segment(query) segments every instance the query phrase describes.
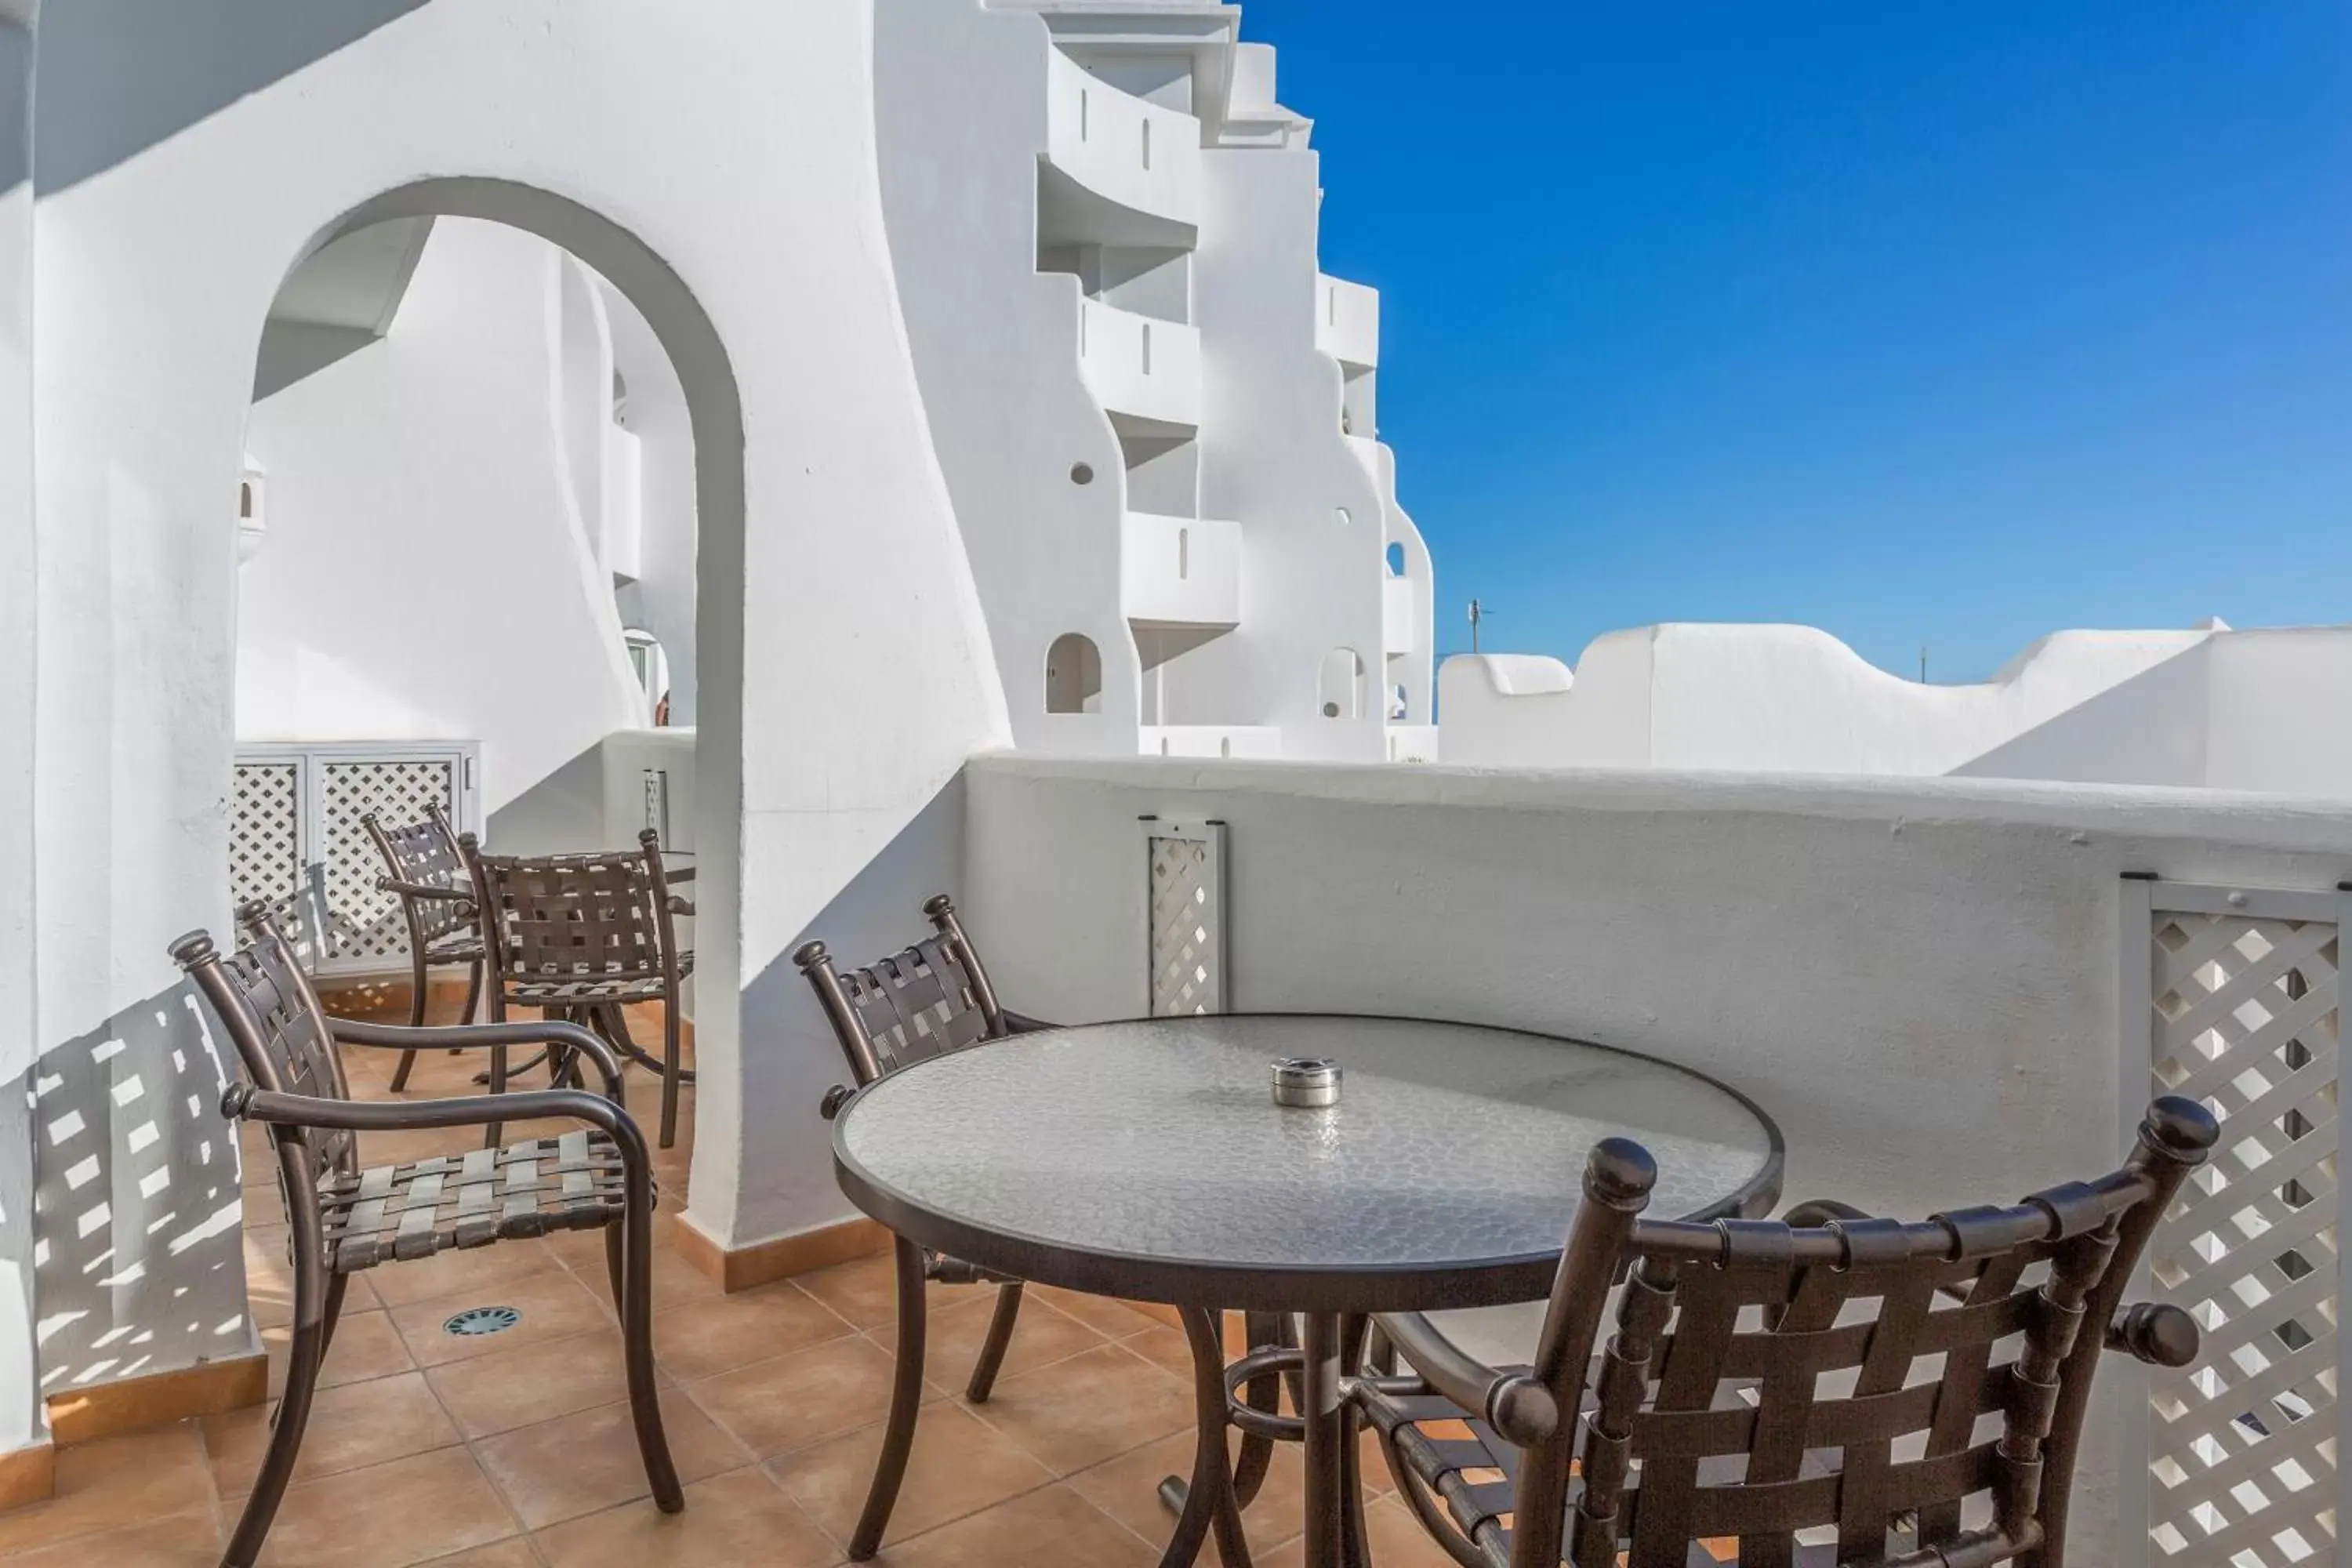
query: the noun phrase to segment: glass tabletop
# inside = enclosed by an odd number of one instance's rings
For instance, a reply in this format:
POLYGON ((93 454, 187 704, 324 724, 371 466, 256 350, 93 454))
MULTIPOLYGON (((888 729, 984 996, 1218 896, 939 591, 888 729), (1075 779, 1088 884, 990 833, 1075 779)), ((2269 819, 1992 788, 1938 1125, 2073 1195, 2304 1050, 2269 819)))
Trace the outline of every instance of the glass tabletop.
POLYGON ((1632 1137, 1652 1151, 1661 1173, 1649 1212, 1665 1217, 1717 1216, 1778 1192, 1781 1143, 1769 1117, 1725 1086, 1654 1058, 1556 1037, 1448 1023, 1335 1016, 1254 1015, 1112 1023, 1016 1037, 915 1064, 870 1085, 843 1110, 835 1131, 837 1171, 851 1199, 904 1237, 1021 1278, 1141 1299, 1233 1308, 1369 1310, 1491 1304, 1544 1295, 1580 1196, 1582 1167, 1591 1144, 1612 1134, 1632 1137), (1345 1074, 1340 1103, 1324 1110, 1281 1108, 1269 1092, 1271 1062, 1284 1057, 1329 1057, 1345 1074))

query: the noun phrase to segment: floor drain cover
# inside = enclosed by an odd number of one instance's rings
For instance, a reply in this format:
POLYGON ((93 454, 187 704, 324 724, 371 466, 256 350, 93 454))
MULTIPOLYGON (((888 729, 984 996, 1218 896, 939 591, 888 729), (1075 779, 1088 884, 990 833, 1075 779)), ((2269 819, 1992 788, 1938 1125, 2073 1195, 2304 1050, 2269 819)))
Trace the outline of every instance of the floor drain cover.
POLYGON ((513 1308, 500 1306, 471 1309, 451 1317, 444 1324, 445 1333, 464 1337, 476 1337, 497 1333, 516 1326, 520 1321, 520 1312, 513 1308))

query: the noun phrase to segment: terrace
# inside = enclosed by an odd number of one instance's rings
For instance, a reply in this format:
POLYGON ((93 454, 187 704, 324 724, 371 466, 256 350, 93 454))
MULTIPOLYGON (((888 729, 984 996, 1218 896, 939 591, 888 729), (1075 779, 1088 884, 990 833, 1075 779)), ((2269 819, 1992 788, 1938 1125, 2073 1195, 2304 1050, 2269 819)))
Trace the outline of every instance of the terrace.
MULTIPOLYGON (((1894 1215, 1991 1201, 2107 1168, 2151 1092, 2172 1088, 2204 1098, 2224 1121, 2215 1171, 2158 1230, 2144 1289, 2192 1309, 2209 1352, 2189 1373, 2151 1373, 2108 1356, 2077 1482, 2073 1540, 2084 1561, 2324 1562, 2335 1538, 2337 1017, 2332 986, 2352 850, 2352 809, 2276 799, 2080 786, 1041 759, 975 756, 931 812, 928 867, 879 858, 813 930, 851 946, 864 920, 910 935, 913 886, 943 874, 1009 1005, 1066 1023, 1167 1010, 1156 989, 1153 822, 1223 824, 1223 874, 1196 906, 1203 977, 1223 1009, 1442 1018, 1571 1035, 1702 1070, 1762 1106, 1786 1134, 1788 1198, 1832 1194, 1894 1215)), ((817 1099, 845 1072, 814 1004, 797 997, 783 1028, 746 1044, 789 1089, 739 1105, 724 1080, 703 1087, 677 1148, 662 1155, 654 1321, 663 1412, 688 1501, 675 1519, 654 1510, 630 1437, 593 1238, 562 1237, 377 1271, 355 1289, 268 1561, 351 1564, 842 1562, 890 1404, 891 1294, 882 1237, 833 1189, 817 1099), (709 1215, 761 1204, 783 1219, 759 1270, 713 1249, 709 1215), (695 1128, 742 1127, 738 1184, 713 1203, 695 1128), (441 1333, 458 1310, 513 1305, 519 1327, 477 1342, 441 1333)), ((1037 1287, 992 1398, 975 1405, 956 1386, 991 1314, 979 1285, 933 1285, 930 1380, 911 1468, 880 1561, 918 1564, 1153 1562, 1171 1526, 1152 1489, 1186 1468, 1192 1420, 1184 1340, 1164 1310, 1037 1287)), ((0 1517, 0 1548, 30 1563, 213 1561, 264 1439, 265 1408, 256 1405, 61 1449, 57 1500, 0 1517)), ((248 1133, 244 1247, 255 1323, 275 1346, 287 1315, 282 1228, 248 1133)), ((1301 1562, 1295 1447, 1279 1444, 1274 1478, 1244 1519, 1255 1562, 1301 1562)), ((1370 1542, 1381 1564, 1444 1562, 1367 1458, 1370 1542)), ((359 1096, 422 1099, 462 1089, 460 1059, 426 1056, 404 1096, 389 1096, 380 1063, 354 1061, 359 1096)), ((415 1136, 386 1158, 467 1146, 456 1131, 415 1136)))

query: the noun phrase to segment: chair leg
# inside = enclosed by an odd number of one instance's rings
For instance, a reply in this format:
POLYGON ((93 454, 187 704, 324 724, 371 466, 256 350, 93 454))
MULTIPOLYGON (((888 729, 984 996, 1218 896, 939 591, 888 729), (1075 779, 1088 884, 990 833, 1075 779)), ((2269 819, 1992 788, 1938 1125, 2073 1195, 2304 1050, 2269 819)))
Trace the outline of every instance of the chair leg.
POLYGON ((604 1235, 608 1276, 616 1316, 626 1319, 625 1264, 623 1226, 614 1225, 606 1226, 604 1235))
POLYGON ((468 984, 463 1010, 457 1021, 461 1024, 470 1024, 476 1021, 475 1015, 480 1001, 484 977, 484 965, 482 961, 477 960, 468 963, 468 984))
POLYGON ((321 1363, 331 1348, 332 1339, 341 1313, 349 1276, 333 1272, 327 1279, 322 1304, 320 1355, 321 1363))
MULTIPOLYGON (((489 1048, 488 1087, 489 1094, 496 1096, 505 1093, 508 1076, 508 1048, 502 1046, 496 1046, 489 1048)), ((485 1146, 495 1149, 500 1146, 503 1122, 491 1122, 485 1130, 485 1146)))
POLYGON ((623 1223, 621 1315, 629 1398, 641 1457, 657 1509, 666 1513, 681 1512, 685 1506, 682 1489, 666 1437, 660 1413, 652 1340, 650 1189, 638 1200, 634 1196, 623 1223))
MULTIPOLYGON (((428 973, 423 950, 415 947, 412 937, 412 991, 410 1027, 422 1027, 425 1020, 428 985, 428 973)), ((404 1049, 390 1081, 390 1089, 395 1092, 404 1091, 415 1063, 415 1052, 412 1049, 404 1049)))
POLYGON ((974 1405, 987 1402, 1011 1342, 1023 1297, 1024 1285, 1018 1280, 1001 1285, 989 1330, 971 1374, 966 1392, 967 1399, 974 1405))
POLYGON ((923 1253, 915 1244, 900 1237, 895 1243, 898 1339, 894 1388, 888 1423, 866 1502, 850 1543, 849 1557, 857 1563, 871 1560, 877 1552, 904 1478, 911 1452, 922 1397, 927 1313, 923 1253))
POLYGON ((664 1064, 662 1079, 662 1099, 659 1144, 666 1150, 675 1145, 677 1132, 681 1067, 681 1036, 678 998, 673 994, 664 1004, 664 1064))
POLYGON ((251 1490, 221 1562, 223 1568, 251 1568, 257 1559, 292 1475, 311 1407, 317 1382, 341 1296, 342 1276, 320 1279, 298 1278, 296 1314, 291 1331, 285 1388, 273 1419, 270 1440, 251 1490))

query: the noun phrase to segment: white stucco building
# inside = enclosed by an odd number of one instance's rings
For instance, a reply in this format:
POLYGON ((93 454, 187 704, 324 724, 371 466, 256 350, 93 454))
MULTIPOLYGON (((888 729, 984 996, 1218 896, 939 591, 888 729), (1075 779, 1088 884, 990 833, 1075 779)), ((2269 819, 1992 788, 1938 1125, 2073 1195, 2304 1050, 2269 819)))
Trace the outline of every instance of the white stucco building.
POLYGON ((1396 497, 1393 458, 1378 438, 1379 295, 1318 268, 1320 185, 1308 121, 1276 100, 1274 50, 1239 39, 1239 8, 1212 4, 1093 5, 1049 0, 914 0, 883 11, 874 61, 881 191, 911 353, 988 620, 1017 744, 1051 752, 1374 760, 1426 757, 1431 748, 1432 579, 1428 550, 1396 497))
POLYGON ((58 1146, 1 1171, 0 1451, 38 1436, 40 1395, 247 1351, 224 1129, 202 1107, 226 1068, 175 995, 164 944, 323 860, 363 922, 373 875, 353 839, 360 809, 436 797, 514 850, 622 840, 648 819, 702 857, 695 1016, 703 1082, 697 1224, 722 1248, 804 1226, 824 1173, 740 1119, 744 1105, 812 1103, 833 1072, 784 954, 819 921, 835 940, 888 942, 961 858, 960 768, 974 750, 1370 761, 1427 757, 1433 744, 1430 561, 1377 437, 1378 296, 1318 269, 1318 171, 1307 121, 1276 102, 1272 51, 1243 42, 1234 6, 835 0, 770 10, 710 3, 238 0, 157 20, 110 5, 0 8, 1 625, 10 654, 0 813, 28 827, 0 847, 0 1068, 71 1099, 185 1079, 185 1126, 44 1114, 58 1146), (173 1227, 174 1265, 109 1270, 81 1246, 37 1252, 35 1214, 56 1211, 97 1242, 173 1227))
MULTIPOLYGON (((695 1123, 679 1235, 729 1283, 866 1244, 835 1182, 819 1106, 844 1068, 790 953, 811 935, 861 957, 903 946, 929 894, 952 891, 1021 1010, 1073 1023, 1153 1006, 1154 822, 1213 825, 1232 873, 1218 879, 1218 992, 1234 1009, 1355 1011, 1532 1026, 1703 1068, 1770 1108, 1789 1134, 1790 1197, 1825 1192, 1907 1213, 2079 1177, 2122 1148, 2153 1084, 2198 1064, 2167 1035, 2149 912, 2241 922, 2220 936, 2332 954, 2352 900, 2338 634, 2210 633, 2053 639, 1986 689, 1911 689, 1804 631, 1663 627, 1597 646, 1580 669, 1498 658, 1447 666, 1443 766, 1336 766, 1433 755, 1431 563, 1378 437, 1379 300, 1319 267, 1318 159, 1234 8, 1189 0, 0 0, 0 1492, 35 1473, 54 1408, 260 1358, 245 1286, 238 1142, 217 1109, 233 1067, 166 952, 192 927, 225 932, 270 787, 282 881, 395 774, 516 848, 577 847, 656 819, 696 855, 695 1123)), ((2116 1563, 2189 1511, 2152 1462, 2148 1400, 2112 1379, 2074 1525, 2080 1560, 2116 1563)), ((2244 1444, 2242 1414, 2280 1385, 2336 1422, 2332 1273, 2294 1286, 2312 1328, 2252 1393, 2222 1364, 2198 1442, 2244 1444)), ((2334 979, 2297 994, 2297 1181, 2337 1156, 2334 979)), ((2232 1181, 2287 1145, 2241 1141, 2232 1181)), ((2332 1447, 2298 1501, 2336 1495, 2332 1447)), ((2275 1262, 2227 1239, 2245 1279, 2275 1262)))

